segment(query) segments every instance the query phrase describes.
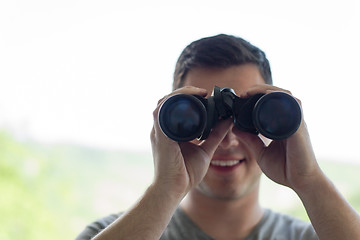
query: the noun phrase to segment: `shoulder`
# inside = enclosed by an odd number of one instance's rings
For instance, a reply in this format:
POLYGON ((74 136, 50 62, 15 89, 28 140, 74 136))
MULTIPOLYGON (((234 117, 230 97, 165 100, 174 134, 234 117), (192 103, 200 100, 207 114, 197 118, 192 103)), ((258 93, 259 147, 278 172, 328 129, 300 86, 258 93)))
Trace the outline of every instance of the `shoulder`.
POLYGON ((270 210, 266 210, 264 217, 252 233, 250 238, 246 239, 275 239, 280 240, 284 239, 288 240, 293 239, 300 240, 305 239, 307 240, 318 239, 318 238, 311 224, 288 215, 274 212, 270 210))
POLYGON ((120 214, 112 214, 103 218, 99 219, 85 227, 85 229, 77 236, 76 240, 89 240, 96 236, 96 235, 108 226, 118 218, 120 217, 122 213, 118 213, 120 214))

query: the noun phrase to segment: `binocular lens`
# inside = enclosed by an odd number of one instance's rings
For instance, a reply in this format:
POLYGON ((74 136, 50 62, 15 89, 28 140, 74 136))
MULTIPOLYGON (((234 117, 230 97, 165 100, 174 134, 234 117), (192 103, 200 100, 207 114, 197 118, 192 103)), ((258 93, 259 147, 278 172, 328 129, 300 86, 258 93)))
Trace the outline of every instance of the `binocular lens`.
POLYGON ((206 124, 206 109, 202 102, 197 98, 191 95, 182 94, 178 94, 173 96, 166 101, 161 107, 159 114, 159 123, 163 132, 170 138, 177 141, 189 141, 194 139, 200 136, 204 129, 206 124))
POLYGON ((258 129, 261 134, 268 138, 277 140, 284 139, 290 136, 297 131, 301 121, 301 109, 297 101, 291 96, 285 93, 281 92, 274 92, 263 96, 256 104, 254 108, 254 114, 253 118, 255 127, 258 129))

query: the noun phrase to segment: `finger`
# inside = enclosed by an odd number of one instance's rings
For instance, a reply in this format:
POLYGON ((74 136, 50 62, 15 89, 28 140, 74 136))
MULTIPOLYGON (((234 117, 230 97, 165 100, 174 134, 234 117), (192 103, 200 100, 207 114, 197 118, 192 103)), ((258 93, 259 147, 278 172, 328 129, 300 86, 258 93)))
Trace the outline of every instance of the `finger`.
POLYGON ((153 112, 153 116, 155 120, 158 116, 158 113, 161 106, 168 98, 177 94, 181 94, 198 95, 204 97, 207 95, 207 91, 206 89, 189 86, 188 86, 181 88, 177 89, 169 94, 165 96, 159 100, 158 101, 156 109, 153 112))
POLYGON ((176 94, 182 93, 185 94, 194 94, 202 96, 206 96, 207 95, 207 91, 206 89, 192 86, 186 86, 175 90, 171 95, 176 94))
POLYGON ((263 84, 259 84, 261 85, 258 85, 251 87, 245 91, 240 94, 239 97, 243 98, 247 98, 259 93, 268 94, 268 93, 277 92, 284 92, 290 95, 296 99, 300 106, 302 106, 302 104, 301 100, 297 98, 293 95, 291 91, 281 88, 271 85, 263 84))
POLYGON ((219 145, 225 137, 229 130, 233 127, 232 124, 232 120, 230 119, 225 119, 227 120, 220 121, 216 127, 212 129, 212 130, 207 139, 201 143, 200 142, 200 147, 210 156, 212 156, 219 145))
POLYGON ((203 97, 204 97, 207 95, 207 91, 206 89, 190 86, 186 86, 175 90, 169 94, 165 96, 158 101, 158 105, 162 103, 163 101, 172 96, 178 94, 184 94, 199 95, 203 97))
POLYGON ((288 90, 271 85, 264 84, 260 84, 252 87, 251 87, 245 91, 240 94, 240 97, 244 97, 243 98, 252 96, 253 95, 260 93, 266 94, 272 92, 279 91, 287 93, 291 95, 293 94, 288 90))
POLYGON ((207 95, 207 91, 206 89, 190 86, 186 86, 175 90, 161 99, 161 100, 165 100, 170 97, 177 94, 181 94, 198 95, 204 97, 207 95))

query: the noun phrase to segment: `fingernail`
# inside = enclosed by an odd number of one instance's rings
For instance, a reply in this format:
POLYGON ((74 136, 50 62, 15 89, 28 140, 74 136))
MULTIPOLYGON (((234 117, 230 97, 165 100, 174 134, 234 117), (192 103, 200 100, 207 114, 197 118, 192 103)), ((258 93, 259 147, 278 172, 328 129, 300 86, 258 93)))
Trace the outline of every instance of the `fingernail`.
POLYGON ((203 88, 197 88, 201 94, 205 94, 203 95, 207 94, 207 90, 203 88))
POLYGON ((247 96, 247 92, 243 92, 238 96, 242 98, 248 97, 247 96))

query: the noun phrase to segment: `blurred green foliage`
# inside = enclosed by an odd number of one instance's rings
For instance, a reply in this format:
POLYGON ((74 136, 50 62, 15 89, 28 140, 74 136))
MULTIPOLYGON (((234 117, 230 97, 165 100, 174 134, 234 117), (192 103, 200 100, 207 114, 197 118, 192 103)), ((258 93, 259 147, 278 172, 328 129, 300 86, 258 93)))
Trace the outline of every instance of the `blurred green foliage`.
MULTIPOLYGON (((46 145, 28 141, 19 141, 3 130, 0 135, 0 240, 12 240, 73 239, 89 223, 96 219, 112 213, 125 210, 139 197, 152 180, 153 168, 151 153, 138 153, 126 151, 114 151, 97 149, 74 145, 66 145, 62 144, 46 145)), ((320 165, 354 207, 358 211, 360 208, 360 166, 356 165, 323 161, 320 165)), ((261 193, 261 201, 265 207, 291 214, 303 219, 308 219, 299 199, 291 190, 277 185, 264 177, 261 193)))
POLYGON ((55 177, 48 178, 54 173, 54 162, 47 160, 46 154, 30 147, 19 143, 5 133, 0 133, 0 187, 1 191, 0 204, 0 224, 2 229, 0 235, 0 240, 21 239, 43 239, 56 233, 60 233, 67 238, 71 236, 69 231, 65 231, 61 223, 67 218, 66 212, 64 207, 73 204, 69 196, 71 189, 71 182, 64 178, 59 180, 55 177))
POLYGON ((43 145, 32 142, 15 140, 8 132, 0 132, 0 240, 12 240, 73 239, 88 223, 105 214, 109 214, 113 211, 119 211, 125 208, 140 195, 152 177, 152 162, 148 154, 134 154, 123 152, 107 151, 73 145, 43 145))

